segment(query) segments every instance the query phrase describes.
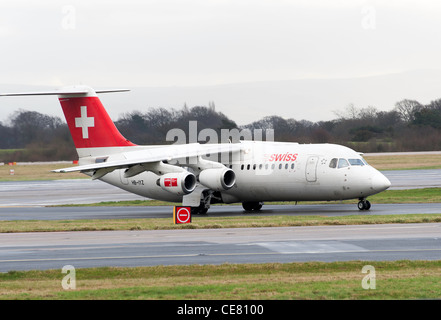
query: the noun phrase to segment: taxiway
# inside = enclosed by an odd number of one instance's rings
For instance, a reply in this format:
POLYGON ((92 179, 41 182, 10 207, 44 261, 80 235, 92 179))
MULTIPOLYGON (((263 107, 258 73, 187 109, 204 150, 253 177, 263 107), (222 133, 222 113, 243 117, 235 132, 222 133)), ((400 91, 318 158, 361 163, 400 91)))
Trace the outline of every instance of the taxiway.
MULTIPOLYGON (((423 260, 441 259, 441 223, 424 224, 300 227, 195 230, 71 232, 37 233, 0 233, 0 271, 46 269, 60 269, 67 264, 77 268, 107 266, 143 266, 166 265, 279 262, 363 260, 423 260)), ((46 182, 0 182, 0 220, 60 220, 85 219, 153 218, 171 217, 171 207, 46 207, 46 205, 143 199, 98 181, 82 180, 63 180, 46 182)), ((330 216, 355 214, 369 215, 424 213, 441 213, 441 204, 373 204, 371 211, 359 211, 354 204, 333 203, 322 205, 289 205, 283 206, 265 205, 260 215, 321 215, 330 216)), ((441 170, 418 170, 418 172, 406 171, 390 171, 386 173, 394 188, 407 189, 429 187, 441 187, 441 170)), ((212 206, 208 216, 243 215, 242 206, 212 206)))
POLYGON ((264 228, 192 230, 116 231, 86 232, 22 233, 0 234, 0 273, 12 270, 59 269, 69 264, 75 268, 110 266, 132 267, 139 266, 239 263, 326 261, 364 260, 368 261, 413 259, 434 260, 441 259, 441 224, 436 223, 428 224, 403 224, 381 225, 264 228))

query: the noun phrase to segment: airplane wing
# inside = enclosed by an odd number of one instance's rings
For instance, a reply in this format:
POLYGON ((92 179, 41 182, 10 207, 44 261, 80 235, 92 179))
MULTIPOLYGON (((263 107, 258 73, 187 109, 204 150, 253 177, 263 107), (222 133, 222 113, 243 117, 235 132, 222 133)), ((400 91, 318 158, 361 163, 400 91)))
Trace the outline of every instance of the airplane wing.
POLYGON ((173 160, 189 157, 197 157, 209 154, 219 154, 223 153, 236 152, 240 151, 242 146, 241 143, 227 144, 206 144, 192 143, 194 144, 176 145, 153 147, 146 149, 131 151, 123 153, 123 159, 119 160, 113 160, 101 159, 101 163, 96 163, 54 170, 51 172, 62 173, 81 171, 84 172, 102 170, 102 173, 107 173, 116 169, 129 168, 136 165, 153 163, 161 161, 165 161, 169 162, 173 160))

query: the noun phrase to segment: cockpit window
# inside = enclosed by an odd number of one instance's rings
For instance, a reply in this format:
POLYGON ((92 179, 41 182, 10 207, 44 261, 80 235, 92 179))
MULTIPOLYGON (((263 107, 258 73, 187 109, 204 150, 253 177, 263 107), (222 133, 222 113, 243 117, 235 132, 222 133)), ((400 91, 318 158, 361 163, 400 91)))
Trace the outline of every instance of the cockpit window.
POLYGON ((349 165, 348 161, 346 159, 340 158, 338 162, 338 168, 342 168, 350 166, 349 165))
POLYGON ((363 166, 366 164, 361 160, 363 159, 348 159, 348 160, 350 164, 350 165, 355 166, 363 166))
POLYGON ((336 158, 334 158, 330 161, 329 166, 331 168, 336 168, 337 166, 338 159, 336 158))
POLYGON ((363 166, 368 165, 366 161, 362 158, 349 159, 339 158, 332 158, 334 159, 330 160, 329 165, 330 168, 343 168, 351 166, 363 166))

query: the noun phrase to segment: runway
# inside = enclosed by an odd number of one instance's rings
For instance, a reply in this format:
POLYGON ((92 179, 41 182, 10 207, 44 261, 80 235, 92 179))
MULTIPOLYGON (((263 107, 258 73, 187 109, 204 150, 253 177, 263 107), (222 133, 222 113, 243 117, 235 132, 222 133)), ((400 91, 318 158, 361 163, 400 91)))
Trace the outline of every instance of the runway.
POLYGON ((82 204, 97 203, 107 201, 145 200, 145 198, 132 194, 116 187, 110 185, 98 180, 93 181, 89 179, 68 179, 64 180, 38 181, 0 182, 0 207, 5 206, 45 206, 69 204, 82 204))
MULTIPOLYGON (((278 262, 365 260, 375 261, 380 260, 423 259, 428 260, 441 259, 441 223, 425 224, 303 227, 193 230, 143 231, 62 232, 46 233, 0 233, 0 272, 15 270, 60 269, 67 264, 77 268, 107 266, 143 266, 166 265, 278 262)), ((51 204, 128 200, 140 198, 98 181, 82 180, 63 180, 57 181, 0 183, 0 220, 57 220, 90 219, 155 218, 172 217, 171 206, 151 207, 45 207, 51 204)), ((429 213, 441 213, 441 204, 373 204, 370 211, 359 211, 355 204, 332 203, 321 205, 289 205, 283 206, 265 205, 259 215, 320 215, 324 216, 429 213)), ((407 171, 390 171, 387 175, 395 188, 406 188, 441 187, 440 170, 418 170, 417 172, 407 171)), ((212 206, 207 217, 243 215, 242 206, 212 206)))
MULTIPOLYGON (((69 220, 92 219, 129 219, 172 218, 172 206, 107 207, 101 207, 0 207, 0 221, 25 220, 69 220)), ((251 214, 260 216, 267 215, 309 215, 332 216, 357 215, 380 215, 403 214, 430 214, 441 213, 441 203, 415 204, 373 204, 369 211, 360 211, 355 204, 350 204, 330 203, 332 204, 284 205, 264 205, 261 211, 251 214)), ((241 216, 245 214, 241 205, 232 205, 230 206, 212 206, 208 213, 207 218, 214 217, 241 216)))
POLYGON ((67 264, 77 268, 109 266, 131 267, 140 266, 201 264, 287 262, 364 260, 368 261, 412 259, 435 260, 441 259, 441 223, 422 224, 300 227, 228 229, 192 230, 135 231, 69 232, 37 233, 0 234, 0 273, 12 270, 60 269, 67 264))

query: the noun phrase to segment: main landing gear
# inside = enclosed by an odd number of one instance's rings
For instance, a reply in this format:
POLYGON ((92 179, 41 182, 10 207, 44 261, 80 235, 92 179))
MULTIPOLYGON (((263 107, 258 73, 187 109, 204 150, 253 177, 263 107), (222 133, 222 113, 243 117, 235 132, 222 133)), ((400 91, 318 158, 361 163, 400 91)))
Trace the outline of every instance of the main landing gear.
POLYGON ((371 204, 368 200, 364 199, 359 199, 360 201, 358 203, 358 209, 361 210, 369 210, 371 208, 371 204))
POLYGON ((194 215, 206 215, 208 211, 209 207, 209 204, 208 207, 204 204, 206 203, 201 203, 200 206, 196 207, 191 207, 191 214, 194 215))
POLYGON ((201 193, 201 197, 200 204, 198 207, 191 207, 191 214, 194 215, 206 215, 209 209, 211 204, 218 203, 220 203, 222 199, 221 200, 220 194, 217 193, 212 191, 206 190, 201 193))

